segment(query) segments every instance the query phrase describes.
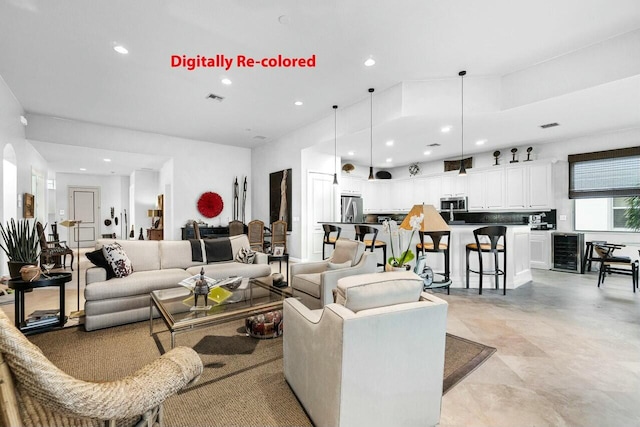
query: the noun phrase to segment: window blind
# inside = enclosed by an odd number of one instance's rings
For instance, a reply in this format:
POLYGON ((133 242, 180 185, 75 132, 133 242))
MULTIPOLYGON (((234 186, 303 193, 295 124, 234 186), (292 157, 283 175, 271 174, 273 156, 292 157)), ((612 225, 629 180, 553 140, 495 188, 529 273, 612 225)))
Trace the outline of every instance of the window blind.
POLYGON ((569 164, 569 199, 585 198, 640 196, 640 147, 632 147, 630 148, 572 155, 568 156, 569 164))

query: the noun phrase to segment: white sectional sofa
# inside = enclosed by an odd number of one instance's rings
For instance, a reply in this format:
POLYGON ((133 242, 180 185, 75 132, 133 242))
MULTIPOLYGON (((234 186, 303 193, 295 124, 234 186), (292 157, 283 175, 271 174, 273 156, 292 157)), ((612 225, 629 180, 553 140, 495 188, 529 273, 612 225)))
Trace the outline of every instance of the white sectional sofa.
MULTIPOLYGON (((127 277, 107 279, 106 269, 94 266, 86 271, 85 304, 85 327, 87 331, 149 319, 149 293, 154 290, 176 287, 180 281, 196 274, 203 268, 207 276, 216 279, 234 276, 240 276, 260 279, 264 283, 271 284, 271 271, 266 254, 258 253, 253 264, 245 264, 231 260, 207 264, 204 248, 202 262, 192 262, 192 251, 190 241, 147 241, 102 239, 97 241, 95 249, 100 249, 105 245, 115 241, 121 245, 132 263, 134 272, 127 277)), ((249 242, 246 235, 230 236, 231 250, 234 257, 242 247, 249 249, 249 242)))

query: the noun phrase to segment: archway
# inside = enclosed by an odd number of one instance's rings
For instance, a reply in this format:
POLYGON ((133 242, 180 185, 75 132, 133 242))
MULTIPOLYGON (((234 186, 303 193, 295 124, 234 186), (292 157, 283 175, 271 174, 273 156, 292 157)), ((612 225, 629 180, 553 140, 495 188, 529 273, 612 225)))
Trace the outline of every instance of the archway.
MULTIPOLYGON (((6 144, 3 150, 2 175, 2 223, 5 224, 12 218, 17 218, 17 163, 15 151, 11 144, 6 144)), ((0 270, 3 275, 8 275, 7 258, 3 251, 0 251, 0 270)))

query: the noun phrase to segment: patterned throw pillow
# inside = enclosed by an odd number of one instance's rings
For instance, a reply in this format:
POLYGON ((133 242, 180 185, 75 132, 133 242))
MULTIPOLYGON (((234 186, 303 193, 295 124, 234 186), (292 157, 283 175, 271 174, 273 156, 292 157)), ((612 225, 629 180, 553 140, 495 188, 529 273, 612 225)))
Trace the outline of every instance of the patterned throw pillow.
POLYGON ((256 252, 251 250, 251 249, 242 247, 239 251, 236 256, 235 260, 242 263, 249 264, 253 264, 256 257, 256 252))
POLYGON ((132 263, 119 243, 115 242, 103 247, 103 251, 105 258, 111 266, 114 272, 116 277, 120 278, 128 276, 133 272, 132 263))

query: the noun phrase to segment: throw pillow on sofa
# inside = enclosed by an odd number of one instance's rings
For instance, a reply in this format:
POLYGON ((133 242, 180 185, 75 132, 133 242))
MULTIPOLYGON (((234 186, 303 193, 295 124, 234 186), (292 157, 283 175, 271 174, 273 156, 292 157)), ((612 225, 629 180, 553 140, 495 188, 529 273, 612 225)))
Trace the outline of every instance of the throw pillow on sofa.
POLYGON ((95 266, 104 268, 106 270, 107 280, 114 278, 116 276, 114 271, 109 263, 106 259, 102 250, 99 249, 94 251, 86 253, 86 256, 95 266))
POLYGON ((132 264, 121 245, 116 242, 103 246, 103 251, 105 258, 111 266, 114 272, 116 277, 121 278, 130 275, 133 271, 132 264))
POLYGON ((238 252, 235 258, 235 261, 247 264, 253 264, 256 257, 256 252, 248 248, 247 248, 242 247, 238 252))

